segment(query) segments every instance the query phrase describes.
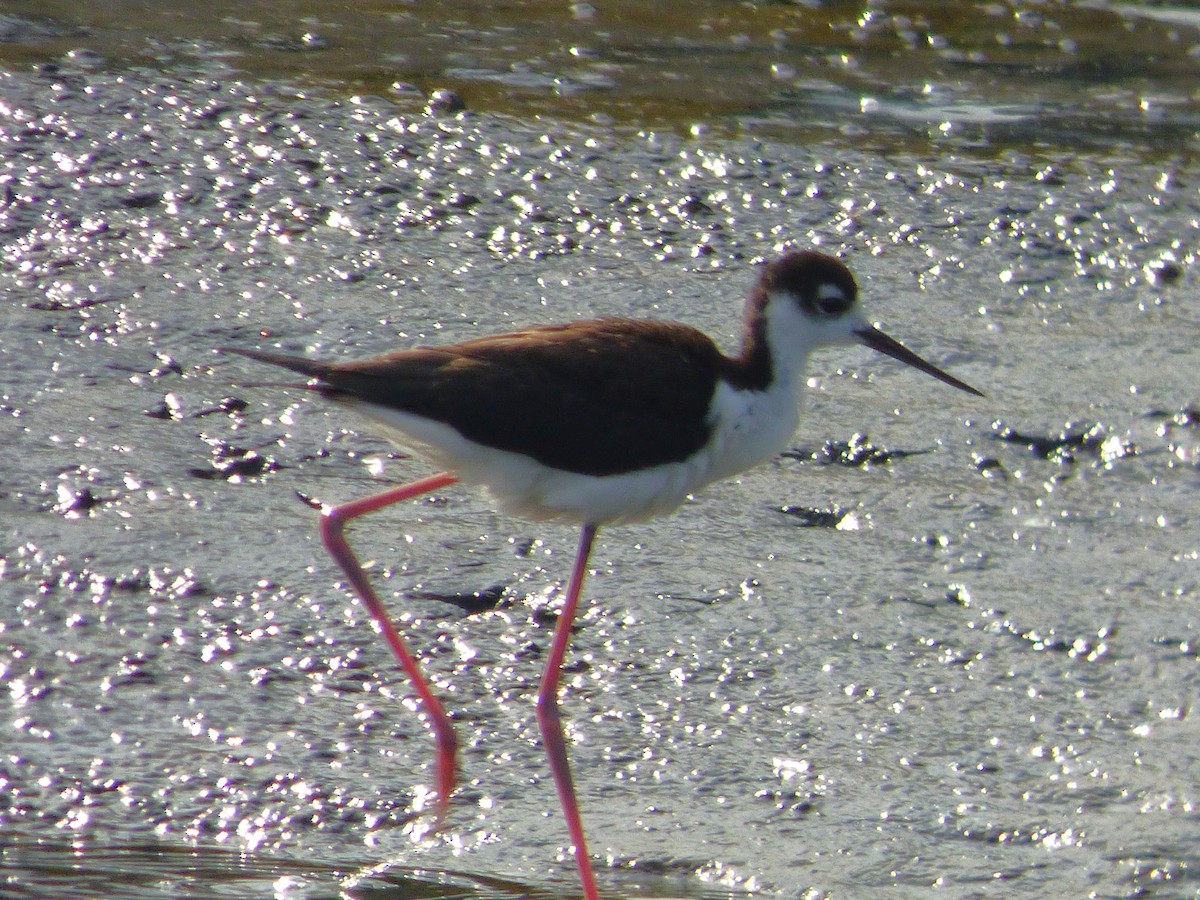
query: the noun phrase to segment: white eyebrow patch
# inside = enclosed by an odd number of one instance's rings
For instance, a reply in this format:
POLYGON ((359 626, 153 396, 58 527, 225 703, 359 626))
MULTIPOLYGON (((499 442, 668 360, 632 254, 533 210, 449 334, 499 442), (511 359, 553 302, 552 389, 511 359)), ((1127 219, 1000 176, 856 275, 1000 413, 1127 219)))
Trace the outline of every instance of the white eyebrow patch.
POLYGON ((845 301, 845 295, 842 289, 836 284, 829 282, 823 282, 818 287, 816 293, 816 297, 818 301, 845 301))

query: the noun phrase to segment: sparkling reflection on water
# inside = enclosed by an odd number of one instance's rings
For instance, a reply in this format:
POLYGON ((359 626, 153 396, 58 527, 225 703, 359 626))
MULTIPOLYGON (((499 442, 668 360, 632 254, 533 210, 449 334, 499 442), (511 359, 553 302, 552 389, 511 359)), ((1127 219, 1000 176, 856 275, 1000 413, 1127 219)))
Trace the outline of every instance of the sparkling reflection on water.
MULTIPOLYGON (((446 833, 431 836, 419 815, 428 788, 430 744, 403 682, 314 540, 312 501, 348 499, 419 471, 354 421, 276 389, 235 387, 246 376, 210 351, 220 343, 276 343, 333 357, 602 313, 682 317, 729 342, 755 260, 791 243, 841 251, 859 276, 870 315, 924 354, 992 394, 983 404, 863 354, 816 359, 797 446, 773 464, 695 499, 674 519, 602 533, 563 705, 606 897, 720 897, 721 886, 796 895, 941 885, 965 894, 996 884, 1033 895, 1189 887, 1198 868, 1192 712, 1200 623, 1196 618, 1194 296, 1200 197, 1190 161, 1170 150, 1194 139, 1190 98, 1163 68, 1191 71, 1189 21, 1121 12, 1137 25, 1120 37, 1162 36, 1164 54, 1109 68, 1041 70, 1047 93, 1012 99, 1008 82, 986 91, 988 64, 956 63, 969 105, 975 93, 1003 112, 975 134, 980 143, 920 127, 909 145, 889 123, 905 118, 902 92, 840 83, 827 91, 836 143, 584 133, 481 116, 397 115, 399 100, 300 100, 229 82, 103 68, 5 76, 0 157, 1 355, 11 364, 0 401, 0 847, 5 891, 36 896, 558 896, 571 891, 573 872, 540 752, 530 703, 575 535, 494 517, 480 498, 460 490, 393 513, 353 536, 446 699, 464 739, 464 781, 446 833), (1044 98, 1091 90, 1071 117, 1044 98), (1050 118, 1022 131, 1026 103, 1050 118)), ((911 109, 961 89, 941 71, 911 109)), ((1014 12, 1011 28, 1066 35, 1014 12)), ((885 70, 886 54, 858 53, 874 76, 885 70)))

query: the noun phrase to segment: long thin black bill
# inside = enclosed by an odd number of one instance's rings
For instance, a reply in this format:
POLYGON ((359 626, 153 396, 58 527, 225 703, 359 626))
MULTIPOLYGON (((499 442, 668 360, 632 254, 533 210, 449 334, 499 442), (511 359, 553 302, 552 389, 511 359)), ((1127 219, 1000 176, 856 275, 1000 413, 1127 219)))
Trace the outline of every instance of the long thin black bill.
POLYGON ((984 393, 945 372, 922 358, 880 330, 871 327, 857 330, 854 332, 864 344, 934 377, 947 384, 976 396, 985 397, 984 393))

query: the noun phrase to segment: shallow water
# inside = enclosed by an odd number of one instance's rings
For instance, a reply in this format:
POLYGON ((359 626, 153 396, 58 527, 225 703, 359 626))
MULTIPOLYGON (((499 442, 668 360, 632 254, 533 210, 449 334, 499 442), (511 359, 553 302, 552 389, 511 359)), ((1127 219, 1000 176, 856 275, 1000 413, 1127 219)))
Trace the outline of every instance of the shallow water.
MULTIPOLYGON (((772 464, 704 493, 671 519, 601 533, 564 703, 586 823, 605 897, 860 895, 883 886, 1104 896, 1196 892, 1197 528, 1196 262, 1200 209, 1185 96, 1146 139, 1098 114, 1075 143, 1053 135, 979 143, 883 126, 806 146, 781 133, 640 133, 477 113, 461 118, 398 111, 393 100, 98 66, 0 75, 0 354, 8 374, 0 396, 0 671, 8 714, 0 719, 0 861, 12 896, 226 896, 570 896, 576 878, 537 741, 532 699, 575 534, 500 517, 461 489, 381 515, 352 535, 455 716, 463 743, 463 786, 441 837, 423 831, 432 748, 402 680, 317 543, 310 500, 343 501, 424 471, 337 411, 277 389, 237 387, 263 372, 212 352, 215 345, 273 345, 344 357, 597 313, 684 318, 731 345, 756 261, 797 245, 840 251, 859 277, 870 315, 901 340, 991 395, 981 402, 862 350, 820 354, 795 448, 772 464), (448 600, 491 592, 500 602, 472 615, 448 600)), ((1170 47, 1200 43, 1185 20, 1170 47)), ((1052 71, 1047 92, 1079 83, 1052 71)), ((1142 28, 1162 18, 1119 12, 1142 28)))
POLYGON ((968 147, 984 155, 1002 146, 1128 148, 1140 153, 1187 151, 1200 124, 1196 79, 1200 58, 1200 15, 1189 7, 1147 3, 939 2, 935 1, 731 3, 721 0, 649 4, 635 0, 566 3, 526 0, 482 5, 470 0, 406 3, 245 0, 181 6, 124 0, 88 5, 66 0, 9 0, 0 19, 0 59, 15 67, 46 63, 87 70, 145 67, 294 84, 340 96, 353 92, 386 97, 401 110, 416 112, 435 89, 455 90, 471 108, 535 119, 731 135, 745 128, 793 142, 829 140, 891 152, 902 146, 968 147))

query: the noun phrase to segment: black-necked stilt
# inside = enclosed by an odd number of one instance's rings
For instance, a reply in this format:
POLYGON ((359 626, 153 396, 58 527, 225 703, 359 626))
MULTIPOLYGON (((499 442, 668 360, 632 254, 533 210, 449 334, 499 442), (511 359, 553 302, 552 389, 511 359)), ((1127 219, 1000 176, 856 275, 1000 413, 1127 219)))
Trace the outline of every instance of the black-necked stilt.
POLYGON ((765 266, 747 302, 741 351, 726 357, 706 335, 688 326, 669 322, 608 318, 537 328, 440 347, 403 350, 358 362, 326 363, 275 353, 231 348, 231 352, 296 371, 316 380, 303 386, 361 412, 401 444, 430 458, 444 472, 364 499, 324 510, 320 528, 323 542, 379 626, 427 710, 437 744, 438 817, 443 813, 455 780, 456 737, 444 710, 424 679, 343 535, 346 523, 364 514, 459 481, 484 487, 501 510, 536 519, 560 519, 583 525, 577 553, 538 695, 537 716, 587 900, 598 900, 571 775, 558 707, 559 677, 592 543, 599 526, 634 521, 669 512, 706 485, 766 461, 784 449, 797 424, 807 359, 814 348, 861 342, 971 394, 983 394, 917 356, 867 322, 858 310, 856 281, 841 261, 815 251, 792 252, 765 266))

